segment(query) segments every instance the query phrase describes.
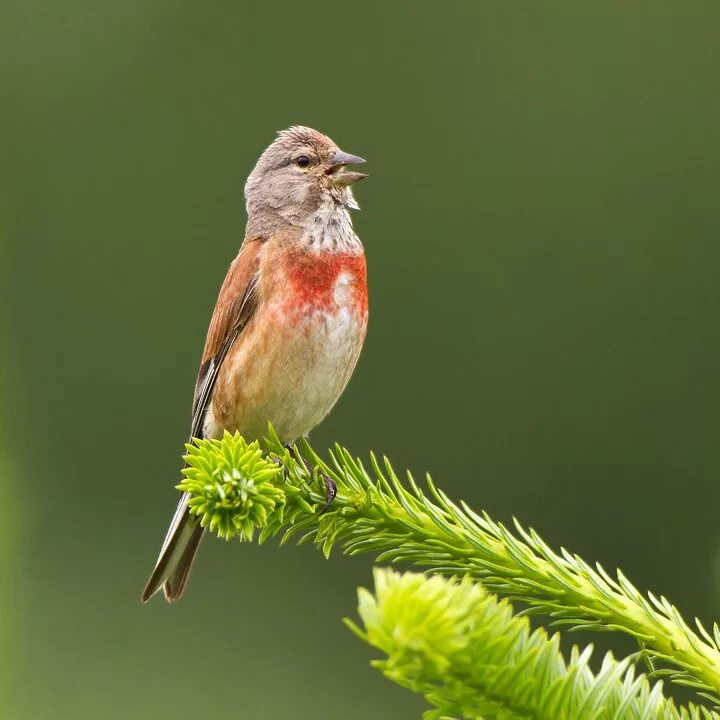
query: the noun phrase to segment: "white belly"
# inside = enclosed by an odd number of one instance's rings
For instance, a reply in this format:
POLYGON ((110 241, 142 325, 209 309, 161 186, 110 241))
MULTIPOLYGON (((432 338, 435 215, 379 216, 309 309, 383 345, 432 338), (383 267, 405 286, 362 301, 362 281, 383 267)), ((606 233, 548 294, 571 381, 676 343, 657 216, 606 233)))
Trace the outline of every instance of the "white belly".
POLYGON ((330 311, 308 308, 298 316, 291 317, 279 306, 268 305, 263 308, 262 317, 256 320, 264 325, 263 331, 255 334, 259 342, 245 344, 225 369, 218 381, 237 383, 241 397, 233 410, 231 423, 218 423, 212 404, 206 416, 205 437, 220 437, 224 429, 237 430, 250 440, 266 435, 268 422, 272 423, 281 439, 290 442, 307 433, 325 418, 346 386, 358 359, 364 338, 366 320, 358 314, 352 306, 341 304, 330 311))

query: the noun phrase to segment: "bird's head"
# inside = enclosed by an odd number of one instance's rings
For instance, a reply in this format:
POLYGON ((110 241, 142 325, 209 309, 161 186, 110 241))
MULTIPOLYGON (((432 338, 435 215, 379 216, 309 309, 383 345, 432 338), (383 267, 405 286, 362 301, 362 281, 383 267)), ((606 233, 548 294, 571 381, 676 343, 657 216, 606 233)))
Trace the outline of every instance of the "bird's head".
POLYGON ((247 181, 245 191, 248 215, 275 215, 292 224, 303 224, 316 213, 322 204, 330 201, 344 208, 358 208, 350 186, 368 176, 362 173, 347 170, 346 166, 366 162, 362 158, 342 151, 330 138, 311 128, 295 126, 279 133, 277 138, 262 154, 247 181))

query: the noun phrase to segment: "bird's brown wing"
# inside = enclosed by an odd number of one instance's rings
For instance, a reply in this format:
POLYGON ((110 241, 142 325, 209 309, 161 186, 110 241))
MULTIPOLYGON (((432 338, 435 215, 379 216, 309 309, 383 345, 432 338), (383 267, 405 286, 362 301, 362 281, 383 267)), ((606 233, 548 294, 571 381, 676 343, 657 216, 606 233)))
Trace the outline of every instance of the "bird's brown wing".
POLYGON ((192 413, 191 429, 190 438, 201 438, 203 434, 203 423, 218 373, 227 353, 251 317, 257 305, 259 260, 264 241, 260 239, 245 240, 238 255, 231 265, 221 288, 208 330, 200 368, 196 382, 192 413))
MULTIPOLYGON (((244 242, 238 255, 231 265, 221 288, 208 331, 194 394, 190 438, 202 438, 204 420, 220 368, 228 352, 241 333, 256 309, 258 300, 258 269, 263 243, 262 239, 249 239, 244 242)), ((188 494, 184 493, 180 500, 162 547, 158 560, 142 595, 144 603, 163 585, 167 601, 179 600, 187 582, 191 566, 203 534, 203 528, 192 519, 187 506, 188 494)))

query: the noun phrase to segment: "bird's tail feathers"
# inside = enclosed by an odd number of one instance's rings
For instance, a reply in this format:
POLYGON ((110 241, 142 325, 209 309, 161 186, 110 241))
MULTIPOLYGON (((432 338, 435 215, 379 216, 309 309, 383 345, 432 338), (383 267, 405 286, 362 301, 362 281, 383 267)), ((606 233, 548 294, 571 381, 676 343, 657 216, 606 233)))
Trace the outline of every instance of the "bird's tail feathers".
POLYGON ((162 586, 167 602, 177 601, 182 595, 189 577, 190 570, 201 540, 204 530, 189 513, 187 504, 189 495, 185 492, 180 500, 167 534, 154 569, 141 596, 142 602, 147 602, 162 586))

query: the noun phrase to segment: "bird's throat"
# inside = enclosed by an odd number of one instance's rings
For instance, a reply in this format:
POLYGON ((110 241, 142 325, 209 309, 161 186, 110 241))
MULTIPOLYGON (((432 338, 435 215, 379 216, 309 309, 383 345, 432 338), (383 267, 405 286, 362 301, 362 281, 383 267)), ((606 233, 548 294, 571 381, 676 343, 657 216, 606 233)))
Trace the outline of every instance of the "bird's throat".
POLYGON ((329 253, 362 254, 363 250, 362 244, 354 231, 350 214, 347 208, 328 195, 323 200, 318 208, 310 217, 308 221, 304 226, 300 239, 300 245, 313 254, 329 253))

